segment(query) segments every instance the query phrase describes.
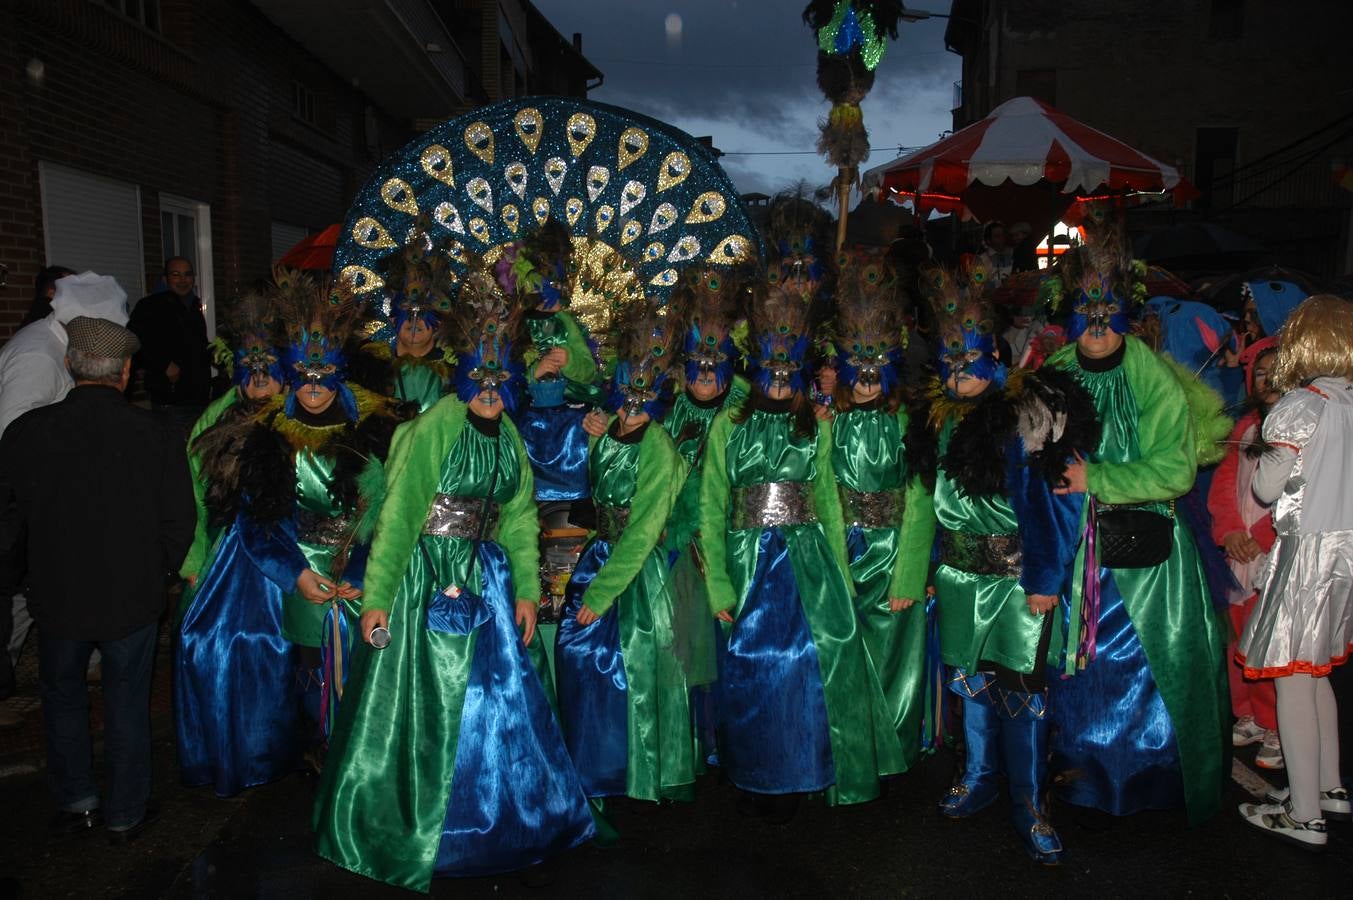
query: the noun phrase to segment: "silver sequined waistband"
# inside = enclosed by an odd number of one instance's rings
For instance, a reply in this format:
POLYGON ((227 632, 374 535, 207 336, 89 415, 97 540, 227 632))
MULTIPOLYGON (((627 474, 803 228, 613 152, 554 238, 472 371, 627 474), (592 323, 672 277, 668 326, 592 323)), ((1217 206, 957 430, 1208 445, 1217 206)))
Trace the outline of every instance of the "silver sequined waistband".
MULTIPOLYGON (((481 517, 486 507, 485 498, 446 494, 436 494, 423 525, 422 533, 427 535, 474 540, 481 535, 481 517)), ((483 526, 482 531, 485 537, 491 535, 498 519, 499 505, 491 502, 487 504, 486 516, 487 521, 483 526)))
POLYGON ((818 520, 812 484, 803 482, 771 482, 734 489, 732 517, 734 530, 817 523, 818 520))
POLYGON ((625 506, 616 506, 598 505, 596 509, 597 521, 596 535, 598 539, 612 543, 618 540, 628 523, 632 508, 625 506))
POLYGON ((297 534, 299 542, 325 546, 338 546, 347 539, 352 525, 352 518, 346 515, 334 517, 302 508, 297 510, 296 518, 297 534))
POLYGON ((981 535, 946 530, 941 533, 941 563, 971 574, 1016 577, 1022 575, 1022 545, 1018 534, 981 535))
POLYGON ((842 487, 839 491, 841 499, 844 523, 847 527, 856 526, 867 528, 895 528, 900 525, 904 506, 904 491, 899 488, 875 492, 858 492, 842 487))

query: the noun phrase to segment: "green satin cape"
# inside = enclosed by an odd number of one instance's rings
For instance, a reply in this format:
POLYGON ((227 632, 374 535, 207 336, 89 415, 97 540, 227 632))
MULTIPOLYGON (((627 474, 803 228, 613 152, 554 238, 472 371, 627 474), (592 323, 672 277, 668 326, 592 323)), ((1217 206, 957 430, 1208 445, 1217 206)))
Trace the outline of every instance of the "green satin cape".
MULTIPOLYGON (((1113 574, 1176 733, 1190 822, 1198 823, 1219 810, 1226 774, 1223 770, 1225 738, 1229 730, 1228 688, 1224 666, 1225 633, 1212 606, 1194 541, 1184 522, 1175 517, 1173 553, 1163 565, 1143 569, 1115 569, 1113 574)), ((1194 400, 1174 370, 1137 339, 1128 335, 1122 365, 1106 373, 1086 372, 1079 367, 1074 344, 1063 347, 1047 363, 1074 373, 1093 398, 1103 426, 1102 444, 1086 466, 1089 490, 1100 502, 1120 504, 1166 503, 1185 494, 1193 485, 1198 457, 1207 450, 1198 432, 1216 433, 1215 421, 1194 422, 1206 405, 1194 400)), ((1072 633, 1066 637, 1068 674, 1074 674, 1080 601, 1083 590, 1084 550, 1082 546, 1073 571, 1072 633)))
POLYGON ((734 425, 728 412, 720 412, 711 426, 703 475, 699 547, 705 559, 711 611, 739 615, 752 586, 761 529, 730 530, 731 489, 765 482, 811 482, 819 521, 812 524, 781 526, 802 605, 818 655, 837 783, 826 793, 829 803, 860 803, 878 796, 878 776, 902 771, 905 766, 877 673, 865 649, 853 604, 854 589, 850 581, 840 503, 833 471, 830 424, 819 420, 816 435, 805 438, 795 435, 787 413, 756 410, 743 424, 734 425))
POLYGON ((921 754, 925 677, 925 589, 935 526, 932 499, 918 478, 909 476, 903 454, 903 439, 907 429, 907 413, 900 408, 894 415, 878 409, 852 409, 838 415, 832 423, 833 469, 841 487, 862 493, 906 488, 904 514, 893 528, 862 528, 865 552, 849 565, 856 596, 855 607, 861 623, 865 647, 876 670, 899 742, 905 769, 911 767, 921 754), (888 603, 892 597, 918 601, 909 608, 893 614, 888 603))
MULTIPOLYGON (((538 530, 530 465, 518 435, 507 416, 501 417, 501 438, 497 442, 466 425, 466 405, 452 395, 396 431, 389 458, 387 495, 378 522, 367 571, 363 608, 389 610, 390 645, 377 652, 361 641, 355 645, 350 678, 335 726, 313 816, 319 854, 341 866, 381 880, 424 891, 428 888, 451 788, 465 694, 474 653, 475 634, 453 635, 430 631, 424 626, 427 599, 442 580, 480 590, 479 570, 470 571, 471 540, 428 537, 423 542, 439 571, 431 573, 417 544, 433 497, 438 492, 476 496, 486 495, 495 459, 499 474, 493 496, 502 504, 497 529, 488 537, 504 547, 518 595, 534 602, 538 580, 538 530)), ((537 672, 549 677, 539 636, 527 649, 537 672)))
POLYGON ((638 443, 621 443, 608 435, 592 441, 589 465, 593 498, 598 505, 630 507, 629 521, 583 596, 583 603, 600 616, 616 604, 620 645, 628 688, 627 701, 628 749, 626 795, 647 800, 688 796, 696 775, 687 681, 676 653, 672 601, 669 589, 666 555, 659 543, 687 469, 668 433, 651 421, 638 443))

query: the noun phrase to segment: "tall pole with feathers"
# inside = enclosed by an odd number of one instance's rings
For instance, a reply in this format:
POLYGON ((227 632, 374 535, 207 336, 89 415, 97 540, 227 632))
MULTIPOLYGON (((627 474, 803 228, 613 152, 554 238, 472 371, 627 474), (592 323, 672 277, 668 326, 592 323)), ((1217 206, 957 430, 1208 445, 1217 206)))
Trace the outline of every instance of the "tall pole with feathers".
POLYGON ((868 133, 864 126, 860 103, 874 85, 874 71, 884 54, 887 40, 898 38, 897 26, 906 6, 899 0, 812 0, 803 11, 803 20, 814 32, 818 44, 817 83, 825 97, 833 104, 827 119, 822 122, 817 149, 839 171, 833 182, 839 204, 836 247, 844 244, 850 191, 859 178, 859 166, 869 155, 868 133))

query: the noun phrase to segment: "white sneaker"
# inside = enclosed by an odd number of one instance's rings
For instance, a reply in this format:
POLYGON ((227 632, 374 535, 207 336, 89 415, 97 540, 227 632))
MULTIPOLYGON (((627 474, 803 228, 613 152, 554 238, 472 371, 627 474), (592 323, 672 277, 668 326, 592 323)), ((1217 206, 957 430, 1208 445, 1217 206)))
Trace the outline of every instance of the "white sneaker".
POLYGON ((1255 763, 1258 767, 1268 770, 1283 770, 1285 766, 1279 735, 1277 731, 1266 731, 1262 739, 1262 745, 1256 755, 1255 763))
POLYGON ((1246 803, 1239 806, 1239 811, 1248 823, 1280 839, 1309 850, 1318 851, 1323 850, 1327 843, 1326 821, 1321 817, 1305 822, 1295 821, 1290 814, 1290 806, 1286 803, 1261 804, 1246 803))
POLYGON ((1243 747, 1262 741, 1266 733, 1265 729, 1257 723, 1253 716, 1241 716, 1232 728, 1232 741, 1234 747, 1243 747))
MULTIPOLYGON (((1344 788, 1340 787, 1329 791, 1322 791, 1320 797, 1320 808, 1326 819, 1336 821, 1353 821, 1353 806, 1350 802, 1349 792, 1344 788)), ((1266 800, 1271 803, 1286 803, 1290 796, 1290 790, 1286 788, 1273 788, 1266 794, 1266 800)))

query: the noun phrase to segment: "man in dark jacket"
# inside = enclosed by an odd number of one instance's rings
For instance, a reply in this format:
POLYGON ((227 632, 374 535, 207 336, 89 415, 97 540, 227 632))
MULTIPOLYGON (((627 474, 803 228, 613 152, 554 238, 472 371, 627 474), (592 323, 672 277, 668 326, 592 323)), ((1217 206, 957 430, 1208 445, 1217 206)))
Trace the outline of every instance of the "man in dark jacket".
POLYGON ((195 288, 195 273, 192 262, 179 256, 166 261, 164 271, 166 290, 142 298, 133 308, 129 327, 141 341, 134 362, 136 368, 144 371, 144 386, 153 408, 180 427, 185 437, 210 400, 211 364, 206 322, 195 288))
POLYGON ((11 424, 0 441, 0 497, 13 492, 16 512, 28 529, 29 605, 39 630, 39 673, 46 732, 49 777, 60 811, 53 827, 60 832, 87 831, 103 820, 113 841, 129 840, 144 828, 151 781, 149 694, 159 618, 165 607, 165 573, 178 568, 193 537, 195 510, 183 443, 160 418, 130 405, 123 396, 138 339, 128 330, 108 320, 79 316, 67 323, 66 361, 76 385, 61 402, 25 413, 11 424), (97 645, 103 656, 104 757, 108 790, 102 815, 91 759, 86 662, 97 645))

